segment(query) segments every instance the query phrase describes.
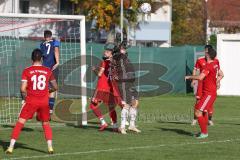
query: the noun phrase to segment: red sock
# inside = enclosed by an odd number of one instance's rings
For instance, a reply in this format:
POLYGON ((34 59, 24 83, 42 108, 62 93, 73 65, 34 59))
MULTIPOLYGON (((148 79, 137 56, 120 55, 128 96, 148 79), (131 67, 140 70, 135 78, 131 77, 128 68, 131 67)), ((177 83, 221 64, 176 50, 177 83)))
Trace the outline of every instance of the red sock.
POLYGON ((44 131, 45 139, 48 140, 52 140, 52 130, 50 126, 50 124, 43 124, 42 126, 44 131))
POLYGON ((205 117, 201 116, 199 117, 198 118, 198 122, 201 129, 201 133, 205 134, 209 133, 207 131, 207 122, 205 121, 205 117))
POLYGON ((11 139, 13 139, 17 140, 20 134, 22 129, 24 126, 25 125, 19 122, 17 122, 12 132, 11 139))
POLYGON ((117 123, 117 115, 115 109, 113 108, 114 109, 110 109, 109 112, 109 116, 111 117, 113 124, 117 123))
POLYGON ((90 105, 90 109, 92 109, 94 113, 99 119, 103 118, 103 116, 100 109, 99 109, 98 105, 94 105, 92 102, 90 105))
POLYGON ((208 125, 208 117, 209 119, 208 115, 209 117, 208 113, 203 113, 203 115, 206 125, 208 125))

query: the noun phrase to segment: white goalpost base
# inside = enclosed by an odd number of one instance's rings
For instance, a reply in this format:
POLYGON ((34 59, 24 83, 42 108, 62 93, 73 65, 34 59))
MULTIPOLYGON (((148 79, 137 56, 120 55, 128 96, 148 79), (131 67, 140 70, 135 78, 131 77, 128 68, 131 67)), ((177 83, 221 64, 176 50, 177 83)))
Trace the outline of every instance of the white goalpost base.
MULTIPOLYGON (((0 53, 1 55, 0 59, 3 63, 4 59, 8 59, 11 55, 7 55, 15 51, 15 50, 10 48, 12 44, 9 44, 10 50, 7 45, 5 50, 5 39, 10 39, 10 41, 14 40, 14 42, 18 41, 20 36, 20 38, 27 36, 26 32, 28 27, 33 31, 31 36, 39 37, 37 30, 49 29, 45 27, 41 28, 41 26, 49 25, 50 22, 53 30, 57 30, 55 22, 66 21, 67 24, 69 19, 70 20, 78 22, 79 20, 78 28, 74 28, 72 33, 70 35, 74 40, 72 41, 71 37, 67 40, 74 44, 67 45, 69 50, 64 52, 70 52, 74 54, 69 56, 72 57, 81 55, 81 62, 80 67, 81 76, 80 74, 81 89, 80 94, 81 92, 81 100, 82 110, 81 108, 82 114, 82 125, 87 125, 87 84, 85 79, 84 81, 84 77, 86 73, 87 68, 86 61, 86 41, 85 20, 85 16, 79 15, 60 15, 38 14, 20 14, 4 13, 0 13, 0 42, 2 46, 0 53), (31 19, 39 19, 37 22, 31 21, 31 19), (29 20, 25 24, 23 19, 29 20), (77 41, 80 45, 76 47, 77 41), (80 43, 76 40, 79 39, 80 43), (37 31, 35 32, 34 31, 35 28, 37 31), (77 39, 76 36, 80 36, 77 39)), ((9 114, 12 114, 11 111, 12 110, 10 104, 11 98, 10 100, 11 92, 9 91, 11 86, 8 82, 7 84, 9 89, 7 94, 3 96, 6 100, 5 104, 9 99, 8 111, 9 109, 9 114)), ((14 114, 10 116, 16 116, 15 120, 18 116, 14 114)), ((5 122, 12 123, 12 120, 5 122)), ((9 80, 11 78, 4 78, 9 80)), ((42 30, 40 33, 43 35, 42 30)), ((13 103, 16 103, 14 99, 13 103)), ((60 53, 61 55, 61 48, 60 53)), ((62 55, 67 56, 69 55, 62 55)), ((64 26, 67 27, 69 26, 64 26)), ((15 47, 17 46, 12 46, 15 47)), ((64 62, 64 57, 63 60, 64 62)), ((8 75, 9 77, 9 72, 8 75)))
POLYGON ((220 62, 220 67, 224 74, 224 77, 221 82, 221 86, 217 93, 220 95, 226 95, 239 96, 240 94, 240 77, 239 70, 240 50, 240 34, 218 34, 217 37, 217 56, 220 62))

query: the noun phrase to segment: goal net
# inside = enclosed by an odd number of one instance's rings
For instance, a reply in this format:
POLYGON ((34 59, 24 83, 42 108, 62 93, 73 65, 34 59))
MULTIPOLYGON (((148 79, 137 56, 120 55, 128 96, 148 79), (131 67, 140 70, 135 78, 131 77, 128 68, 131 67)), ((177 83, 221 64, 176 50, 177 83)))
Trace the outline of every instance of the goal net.
POLYGON ((85 17, 83 16, 56 15, 26 14, 1 14, 0 17, 0 89, 0 124, 8 124, 13 123, 17 120, 21 107, 20 89, 19 91, 21 79, 21 74, 24 68, 31 65, 31 53, 34 48, 39 48, 40 44, 43 39, 43 34, 44 30, 51 30, 54 38, 60 41, 60 61, 58 82, 59 86, 58 97, 58 101, 67 98, 78 99, 78 107, 83 106, 78 112, 82 112, 81 121, 79 115, 75 120, 85 125, 87 124, 86 107, 87 103, 86 92, 86 81, 83 79, 86 72, 86 60, 85 56, 86 52, 85 31, 85 17))

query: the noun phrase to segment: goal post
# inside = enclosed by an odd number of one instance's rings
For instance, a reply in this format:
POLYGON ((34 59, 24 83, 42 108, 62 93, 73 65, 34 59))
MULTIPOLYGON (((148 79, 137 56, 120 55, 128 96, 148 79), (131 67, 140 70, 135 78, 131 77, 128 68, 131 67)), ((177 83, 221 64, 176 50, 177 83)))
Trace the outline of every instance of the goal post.
MULTIPOLYGON (((27 53, 23 50, 29 46, 29 48, 37 48, 37 43, 32 40, 37 40, 39 44, 39 40, 43 35, 43 31, 47 29, 54 30, 52 35, 56 35, 62 42, 62 38, 65 43, 64 48, 60 47, 60 64, 66 62, 69 58, 73 58, 77 56, 81 56, 80 65, 80 82, 81 86, 79 91, 81 100, 82 110, 82 125, 87 125, 87 86, 86 79, 84 79, 86 72, 87 68, 86 55, 86 41, 85 20, 85 16, 79 15, 62 15, 40 14, 24 14, 4 13, 0 13, 0 66, 2 68, 0 72, 0 76, 4 76, 7 82, 1 85, 7 88, 7 93, 1 93, 1 101, 6 101, 0 103, 4 107, 1 107, 1 111, 7 111, 3 113, 7 114, 9 115, 0 115, 1 116, 5 116, 4 120, 0 119, 0 123, 12 123, 16 119, 18 115, 13 110, 11 102, 18 103, 14 100, 10 99, 13 97, 16 98, 17 93, 12 93, 17 90, 10 87, 20 87, 15 84, 17 83, 12 84, 13 80, 20 82, 19 75, 17 80, 15 76, 18 75, 22 68, 16 65, 17 61, 27 53), (6 65, 4 64, 10 62, 15 65, 16 70, 14 71, 11 70, 14 65, 8 64, 6 65), (8 122, 7 118, 10 116, 11 118, 8 122), (6 68, 8 73, 4 73, 6 68), (23 43, 24 40, 27 43, 23 43), (80 45, 76 44, 80 42, 80 45), (25 44, 22 47, 21 44, 25 44), (62 56, 61 52, 64 52, 62 56), (14 62, 16 59, 16 63, 14 62), (12 71, 13 73, 9 72, 12 71)), ((22 66, 31 65, 25 62, 26 60, 23 62, 19 62, 22 66)), ((17 104, 20 111, 21 104, 17 104)), ((77 78, 72 78, 73 80, 77 78)))

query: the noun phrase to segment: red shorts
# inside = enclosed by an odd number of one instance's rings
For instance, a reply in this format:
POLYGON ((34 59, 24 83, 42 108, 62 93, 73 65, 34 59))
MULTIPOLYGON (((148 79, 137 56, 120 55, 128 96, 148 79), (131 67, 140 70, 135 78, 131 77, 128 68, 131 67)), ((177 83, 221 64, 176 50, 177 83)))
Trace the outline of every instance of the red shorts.
POLYGON ((37 120, 44 122, 48 121, 50 120, 49 105, 45 103, 46 104, 36 103, 31 103, 25 102, 27 103, 23 104, 19 117, 27 120, 30 119, 32 119, 35 113, 37 113, 37 120))
POLYGON ((195 108, 197 110, 210 112, 213 111, 213 105, 216 99, 216 95, 213 95, 203 94, 200 100, 196 103, 195 108))
POLYGON ((196 96, 195 94, 196 99, 201 99, 203 90, 202 91, 203 85, 202 81, 198 80, 197 89, 196 96))

